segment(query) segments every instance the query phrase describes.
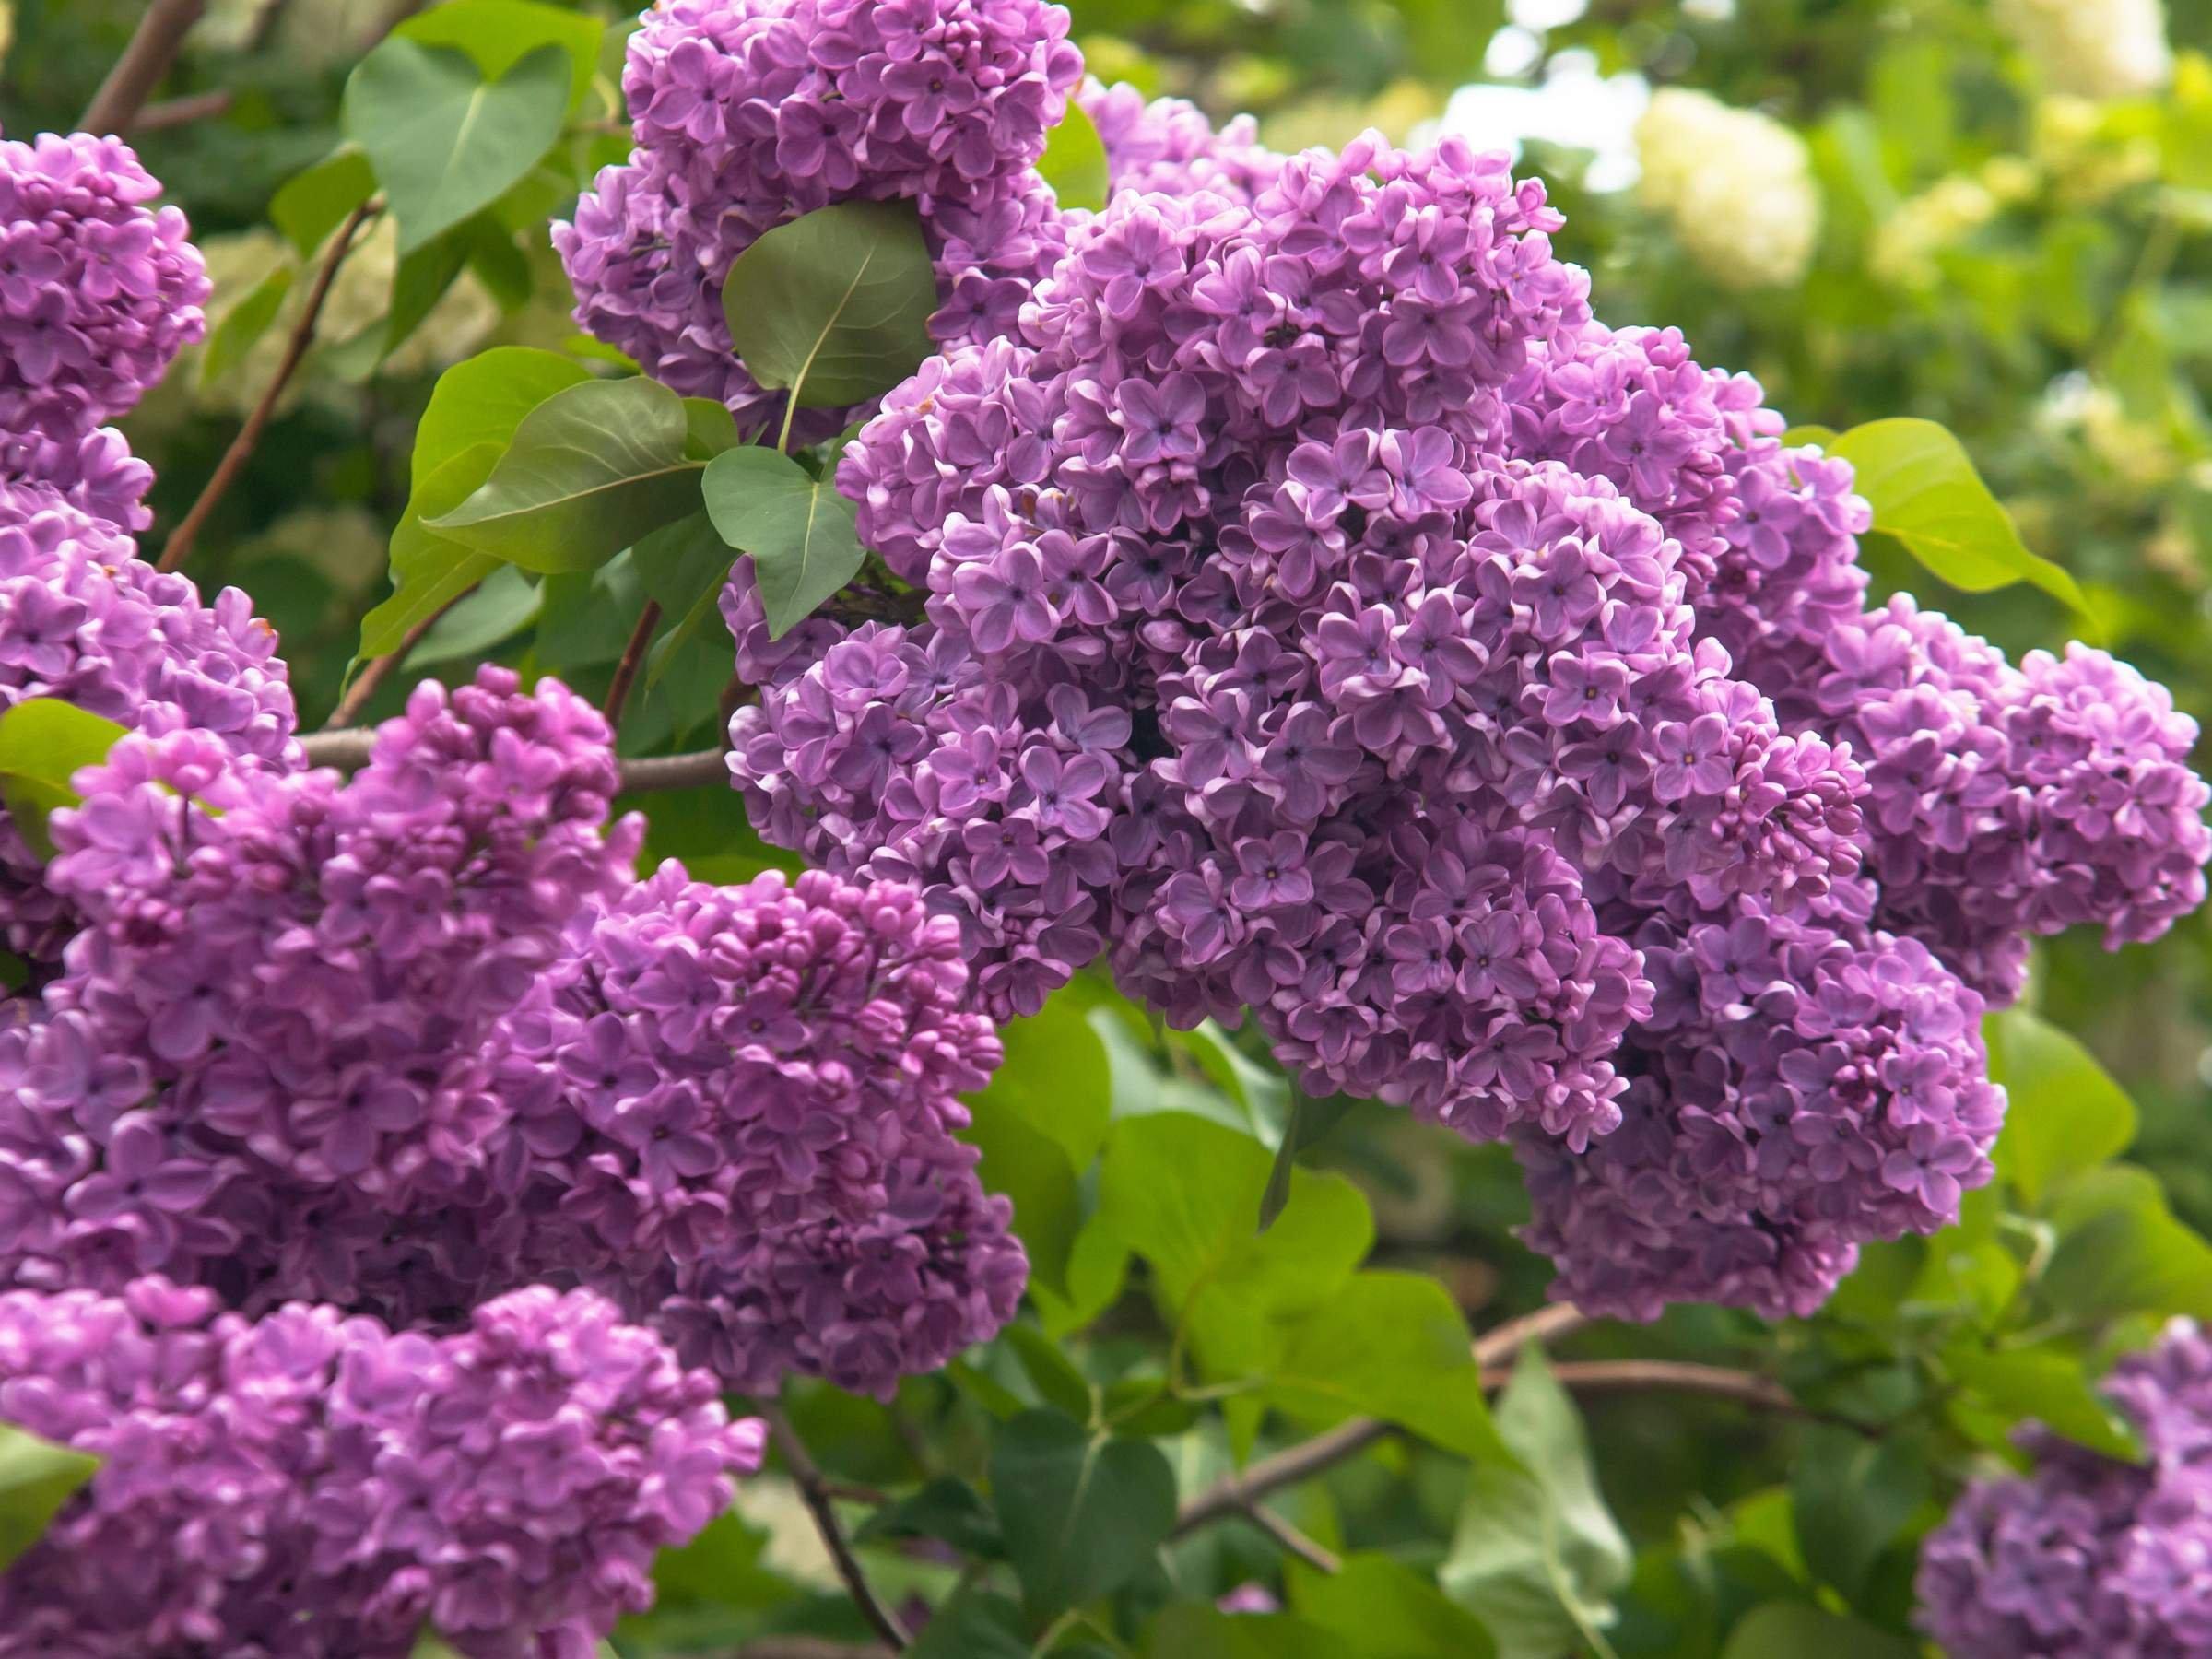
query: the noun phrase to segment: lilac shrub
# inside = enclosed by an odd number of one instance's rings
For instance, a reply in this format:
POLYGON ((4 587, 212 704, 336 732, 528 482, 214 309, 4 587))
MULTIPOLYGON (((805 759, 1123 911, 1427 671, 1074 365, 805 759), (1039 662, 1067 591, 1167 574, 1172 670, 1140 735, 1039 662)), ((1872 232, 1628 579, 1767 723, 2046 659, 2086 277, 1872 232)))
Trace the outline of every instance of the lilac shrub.
POLYGON ((694 1536, 731 1501, 732 1478, 759 1466, 765 1434, 759 1421, 730 1422, 711 1375, 680 1367, 658 1340, 591 1294, 529 1288, 479 1306, 456 1334, 429 1337, 300 1302, 253 1319, 219 1310, 214 1294, 143 1277, 110 1295, 85 1289, 0 1292, 0 1419, 100 1459, 100 1466, 39 1543, 0 1576, 0 1656, 66 1653, 84 1659, 200 1654, 225 1659, 405 1659, 428 1628, 471 1659, 590 1659, 620 1615, 651 1606, 653 1554, 694 1536))
POLYGON ((1977 1483, 1958 1500, 1947 1521, 1922 1542, 1917 1588, 1922 1628, 1954 1659, 2100 1659, 2117 1654, 2184 1655, 2212 1652, 2212 1345, 2193 1321, 2175 1321, 2154 1349, 2121 1359, 2103 1384, 2104 1393, 2137 1431, 2148 1458, 2141 1466, 2108 1459, 2033 1425, 2018 1438, 2036 1462, 2033 1473, 1977 1483))

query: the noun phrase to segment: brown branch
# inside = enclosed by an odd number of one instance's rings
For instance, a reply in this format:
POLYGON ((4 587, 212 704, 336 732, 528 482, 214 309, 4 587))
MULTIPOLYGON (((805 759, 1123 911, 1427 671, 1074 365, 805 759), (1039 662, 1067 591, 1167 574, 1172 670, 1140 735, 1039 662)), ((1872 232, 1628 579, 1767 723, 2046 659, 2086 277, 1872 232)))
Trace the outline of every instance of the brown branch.
POLYGON ((1171 1536, 1179 1536, 1229 1514, 1251 1512, 1267 1493, 1299 1483, 1361 1452, 1396 1430, 1394 1426, 1377 1419, 1356 1418, 1308 1441, 1255 1462, 1240 1474, 1229 1476, 1182 1507, 1171 1536))
MULTIPOLYGON (((1660 1360, 1558 1362, 1552 1371, 1561 1386, 1575 1394, 1592 1394, 1666 1390, 1706 1394, 1762 1409, 1794 1415, 1810 1415, 1802 1404, 1773 1380, 1754 1373, 1691 1362, 1660 1360)), ((1485 1371, 1482 1380, 1486 1392, 1498 1390, 1511 1380, 1512 1367, 1500 1367, 1485 1371)))
POLYGON ((1285 1550, 1324 1574, 1334 1574, 1342 1569, 1342 1561, 1339 1557, 1265 1505, 1254 1503, 1245 1507, 1241 1512, 1285 1550))
POLYGON ((369 662, 343 696, 323 729, 326 732, 338 732, 354 725, 390 674, 403 664, 433 626, 473 587, 445 603, 429 615, 411 627, 394 650, 369 662))
POLYGON ((186 34, 206 12, 205 0, 152 0, 127 46, 94 95, 79 121, 79 130, 100 135, 118 135, 128 129, 154 90, 167 74, 186 34))
POLYGON ((1557 1303, 1502 1324, 1483 1334, 1472 1345, 1473 1357, 1478 1367, 1491 1367, 1511 1358, 1529 1343, 1556 1340, 1589 1324, 1588 1317, 1571 1303, 1557 1303))
POLYGON ((147 104, 130 120, 127 129, 133 134, 173 128, 225 114, 235 103, 235 95, 230 89, 223 88, 147 104))
POLYGON ((895 1616, 877 1600, 837 1520, 827 1481, 779 1406, 765 1406, 761 1413, 847 1590, 869 1624, 896 1653, 905 1649, 909 1638, 895 1616))
POLYGON ((382 206, 372 200, 357 208, 336 233, 274 377, 218 465, 198 499, 170 536, 157 567, 161 572, 176 571, 189 556, 205 524, 243 470, 265 430, 284 391, 312 345, 321 312, 338 272, 362 225, 382 206))
POLYGON ((626 645, 606 694, 603 710, 611 731, 618 731, 623 711, 662 614, 658 602, 648 599, 626 645))
MULTIPOLYGON (((727 781, 728 775, 724 751, 712 750, 627 759, 618 762, 620 789, 626 794, 665 792, 727 781)), ((326 730, 302 736, 301 747, 309 764, 351 772, 367 764, 374 743, 374 731, 352 727, 326 730)))

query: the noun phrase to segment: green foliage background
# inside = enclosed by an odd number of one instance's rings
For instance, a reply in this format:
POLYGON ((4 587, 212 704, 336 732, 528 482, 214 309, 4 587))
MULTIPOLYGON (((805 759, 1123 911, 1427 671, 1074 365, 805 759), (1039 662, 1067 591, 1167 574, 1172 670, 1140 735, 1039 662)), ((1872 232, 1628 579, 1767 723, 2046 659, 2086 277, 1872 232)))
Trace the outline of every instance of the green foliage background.
MULTIPOLYGON (((1945 1235, 1876 1249, 1820 1317, 1779 1326, 1710 1309, 1581 1331, 1520 1365, 1490 1410, 1468 1338, 1541 1305, 1546 1269, 1512 1239, 1524 1206, 1511 1160, 1354 1104, 1290 1180, 1273 1228, 1254 1225, 1298 1101, 1258 1052, 1224 1031, 1168 1032, 1088 979, 1007 1033, 1010 1062, 975 1110, 987 1181, 1013 1195, 1038 1279, 1021 1325, 888 1407, 813 1388, 788 1400, 877 1587, 908 1618, 936 1607, 915 1653, 936 1655, 1735 1656, 1909 1653, 1912 1544, 2025 1416, 2121 1457, 2132 1447, 2092 1391, 2102 1367, 2174 1312, 2212 1316, 2212 928, 2197 917, 2158 946, 2108 958, 2086 936, 2042 949, 2029 1009, 1993 1020, 1993 1055, 2014 1096, 1999 1182, 1945 1235), (1235 1513, 1173 1536, 1177 1512, 1231 1471, 1358 1415, 1396 1430, 1269 1501, 1338 1566, 1324 1572, 1235 1513), (1633 1357, 1728 1367, 1788 1391, 1788 1411, 1704 1393, 1577 1387, 1591 1364, 1633 1357), (1264 1618, 1215 1612, 1216 1596, 1256 1581, 1288 1610, 1264 1618)), ((1587 152, 1532 145, 1607 321, 1678 325, 1704 360, 1750 371, 1793 419, 1841 430, 1890 416, 1936 420, 1957 435, 2031 548, 2078 583, 2080 614, 2030 582, 1979 595, 1948 591, 1893 540, 1871 538, 1869 563, 2015 651, 2089 636, 2167 682, 2194 714, 2212 709, 2212 6, 2176 5, 2171 91, 2095 105, 2052 95, 1974 0, 1591 0, 1573 19, 1519 41, 1517 79, 1536 84, 1563 61, 1763 110, 1806 142, 1822 228, 1801 279, 1747 291, 1717 279, 1633 192, 1593 190, 1587 152)), ((470 202, 428 256, 372 240, 347 264, 312 357, 189 566, 203 586, 243 585, 282 633, 309 727, 329 714, 395 559, 459 557, 424 521, 459 505, 512 431, 464 394, 550 371, 522 407, 584 376, 519 354, 461 373, 424 427, 440 371, 496 347, 565 352, 586 363, 543 231, 597 166, 621 156, 618 18, 590 6, 526 7, 574 71, 558 139, 489 205, 470 202), (462 485, 422 477, 417 437, 491 418, 494 446, 462 485)), ((218 277, 214 336, 127 425, 159 475, 157 538, 184 512, 267 378, 326 235, 356 201, 337 151, 346 78, 371 42, 417 7, 378 0, 216 0, 160 97, 204 100, 196 118, 134 135, 194 223, 218 277)), ((1258 116, 1271 144, 1339 141, 1370 123, 1406 138, 1484 71, 1500 0, 1075 0, 1077 32, 1099 72, 1258 116)), ((729 644, 710 602, 716 554, 670 534, 615 561, 532 578, 486 559, 483 588, 430 632, 370 711, 388 712, 416 673, 462 673, 488 653, 602 692, 647 597, 667 617, 622 739, 633 755, 711 745, 729 644)), ((662 1573, 661 1608, 617 1633, 623 1656, 733 1653, 797 1631, 869 1650, 789 1482, 770 1477, 662 1573)), ((0 111, 11 134, 70 127, 142 9, 123 0, 16 0, 0 111)), ((727 881, 772 863, 722 789, 653 797, 652 851, 727 881)), ((465 14, 514 0, 450 0, 421 18, 499 75, 465 14)), ((0 1510, 13 1455, 28 1501, 53 1501, 50 1464, 0 1442, 0 1510)))

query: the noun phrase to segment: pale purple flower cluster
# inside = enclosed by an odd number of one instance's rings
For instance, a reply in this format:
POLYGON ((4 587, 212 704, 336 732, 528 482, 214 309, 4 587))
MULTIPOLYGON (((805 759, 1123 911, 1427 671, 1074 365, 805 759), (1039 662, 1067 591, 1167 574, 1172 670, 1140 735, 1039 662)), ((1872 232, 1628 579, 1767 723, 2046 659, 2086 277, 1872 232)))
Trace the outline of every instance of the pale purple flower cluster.
POLYGON ((886 883, 861 888, 818 872, 722 888, 693 882, 673 863, 572 925, 565 954, 504 1023, 497 1087, 512 1119, 505 1149, 523 1172, 498 1205, 534 1218, 530 1272, 597 1285, 674 1335, 684 1354, 749 1393, 772 1393, 788 1373, 825 1375, 843 1387, 888 1396, 900 1376, 931 1371, 1012 1318, 1027 1272, 1005 1200, 985 1197, 974 1175, 975 1153, 952 1136, 969 1119, 955 1094, 982 1087, 1001 1056, 990 1022, 961 1007, 968 982, 955 923, 925 914, 913 889, 886 883))
POLYGON ((43 1539, 0 1575, 0 1656, 141 1659, 150 1654, 231 1659, 404 1659, 429 1630, 471 1659, 591 1659, 619 1616, 651 1605, 653 1554, 695 1536, 732 1499, 732 1478, 760 1465, 763 1426, 729 1420, 711 1375, 681 1368, 660 1341, 590 1293, 528 1288, 477 1308, 463 1329, 443 1338, 399 1332, 329 1308, 293 1303, 253 1320, 218 1310, 212 1293, 145 1277, 112 1296, 86 1290, 0 1292, 0 1419, 101 1459, 88 1487, 66 1503, 43 1539))
MULTIPOLYGON (((294 764, 294 706, 273 630, 254 617, 244 594, 226 589, 209 606, 182 575, 159 573, 135 556, 135 543, 117 524, 87 508, 84 489, 97 498, 111 480, 130 480, 139 467, 107 432, 26 453, 49 462, 79 461, 77 500, 45 484, 0 479, 0 710, 32 698, 52 697, 149 734, 199 731, 230 754, 283 768, 294 764)), ((0 809, 0 948, 49 964, 76 924, 74 912, 0 809)))
POLYGON ((209 284, 180 209, 147 206, 161 191, 130 148, 113 137, 41 135, 33 142, 0 141, 0 431, 72 440, 131 410, 183 347, 202 338, 209 284))
POLYGON ((2212 1343, 2192 1321, 2175 1321, 2154 1349, 2122 1359, 2105 1381, 2102 1391, 2136 1429, 2148 1459, 2140 1466, 2105 1458, 2037 1427, 2020 1436, 2038 1465, 2033 1474, 1978 1483, 1961 1496, 1947 1521, 1923 1541, 1916 1585, 1922 1627, 1954 1659, 2106 1659, 2116 1654, 2176 1659, 2212 1653, 2212 1343))
MULTIPOLYGON (((681 393, 722 399, 741 417, 780 406, 781 394, 764 394, 735 357, 720 299, 724 276, 736 257, 766 230, 834 201, 911 199, 917 205, 935 258, 942 304, 931 325, 941 342, 1003 332, 1061 246, 1052 194, 1033 167, 1081 74, 1064 6, 1028 0, 674 0, 651 11, 630 42, 624 80, 637 147, 628 162, 605 170, 554 239, 576 292, 578 324, 681 393)), ((833 411, 809 418, 826 436, 847 418, 833 411)))

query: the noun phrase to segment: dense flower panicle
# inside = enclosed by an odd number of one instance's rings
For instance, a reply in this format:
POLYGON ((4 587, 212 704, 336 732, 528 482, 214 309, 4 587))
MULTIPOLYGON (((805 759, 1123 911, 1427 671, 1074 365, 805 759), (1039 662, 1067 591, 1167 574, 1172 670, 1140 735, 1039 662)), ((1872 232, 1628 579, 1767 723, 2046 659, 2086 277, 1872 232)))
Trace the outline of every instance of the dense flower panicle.
MULTIPOLYGON (((294 704, 273 630, 253 617, 246 595, 229 588, 206 605, 187 577, 159 573, 136 557, 135 544, 117 524, 95 512, 50 486, 0 479, 0 710, 33 698, 53 697, 147 734, 200 732, 232 756, 282 769, 296 764, 294 704)), ((55 959, 76 921, 66 900, 0 810, 0 947, 43 963, 55 959)), ((135 496, 136 464, 107 443, 113 434, 95 434, 61 446, 88 464, 77 482, 96 499, 110 480, 135 496)))
POLYGON ((2142 96, 2168 85, 2173 67, 2163 0, 1994 0, 1994 13, 1999 24, 2014 37, 2049 86, 2061 92, 2096 99, 2142 96))
POLYGON ((674 864, 572 924, 564 956, 504 1022, 496 1082, 512 1122, 492 1161, 502 1168, 485 1235, 495 1237, 508 1214, 535 1218, 524 1259, 529 1273, 597 1285, 679 1339, 687 1357, 748 1392, 772 1393, 787 1372, 823 1375, 862 1392, 887 1393, 900 1375, 930 1371, 1011 1318, 1027 1270, 1003 1200, 985 1199, 973 1175, 975 1154, 951 1137, 969 1119, 955 1093, 982 1087, 1001 1055, 989 1022, 960 1006, 968 985, 955 922, 925 914, 914 889, 888 884, 857 887, 818 872, 724 888, 693 882, 674 864))
POLYGON ((1204 193, 1249 204, 1275 178, 1286 159, 1259 144, 1256 121, 1249 115, 1234 117, 1218 131, 1200 109, 1183 99, 1159 98, 1147 101, 1137 88, 1124 82, 1108 87, 1094 79, 1087 80, 1076 100, 1096 126, 1106 152, 1111 189, 1185 197, 1204 193))
POLYGON ((302 1294, 351 1306, 360 1299, 346 1218, 366 1217, 378 1232, 468 1196, 482 1180, 490 1138, 502 1123, 485 1048, 496 1024, 556 957, 563 927, 586 899, 626 881, 638 824, 600 836, 616 776, 604 720, 552 681, 522 694, 511 671, 488 667, 455 692, 427 683, 378 735, 369 765, 347 784, 326 771, 282 776, 233 767, 219 743, 194 730, 121 740, 102 765, 79 772, 84 805, 53 814, 50 888, 86 919, 43 996, 44 1021, 0 1033, 0 1074, 22 1079, 0 1108, 0 1277, 21 1284, 110 1288, 143 1271, 218 1285, 241 1308, 302 1294))
POLYGON ((51 488, 69 506, 89 517, 135 535, 149 527, 152 516, 144 500, 155 479, 151 467, 133 454, 122 434, 112 428, 100 428, 81 434, 55 437, 38 432, 0 434, 0 482, 51 488))
POLYGON ((660 1547, 687 1542, 731 1500, 731 1478, 759 1467, 765 1436, 759 1422, 730 1423, 711 1376, 681 1368, 664 1345, 592 1294, 532 1288, 485 1304, 452 1336, 403 1335, 329 1308, 293 1303, 254 1321, 217 1310, 213 1295, 146 1277, 111 1296, 84 1290, 0 1293, 0 1418, 102 1461, 40 1543, 0 1575, 0 1656, 65 1653, 89 1659, 199 1654, 224 1659, 404 1659, 429 1629, 472 1659, 588 1659, 619 1616, 652 1604, 651 1562, 660 1547))
MULTIPOLYGON (((719 296, 729 265, 768 229, 843 199, 913 199, 932 245, 943 302, 931 325, 939 341, 988 337, 1011 326, 1020 303, 1060 249, 1059 218, 1035 164, 1081 75, 1064 7, 1028 0, 677 0, 650 12, 630 43, 624 79, 637 147, 629 162, 606 170, 554 238, 576 292, 578 324, 638 359, 650 373, 684 394, 721 398, 741 416, 775 406, 735 358, 719 296)), ((808 418, 827 436, 849 417, 833 411, 808 418)))
POLYGON ((1519 1138, 1535 1215, 1526 1240, 1560 1264, 1559 1292, 1592 1312, 1650 1320, 1672 1300, 1713 1299, 1780 1318, 1813 1312, 1854 1264, 1859 1243, 1940 1229, 1955 1218, 1962 1191, 1986 1182, 2004 1097, 1988 1080, 1979 1025, 1983 1004, 1922 945, 1868 928, 1872 887, 1860 879, 1818 900, 1778 910, 1755 898, 1701 909, 1677 890, 1645 907, 1626 897, 1600 908, 1608 924, 1636 943, 1656 989, 1651 1015, 1630 1030, 1615 1062, 1628 1079, 1619 1128, 1579 1154, 1533 1135, 1519 1138))
POLYGON ((1668 87, 1654 92, 1635 133, 1641 171, 1640 194, 1645 202, 1669 217, 1676 237, 1702 270, 1725 286, 1743 288, 1786 286, 1804 276, 1820 228, 1820 198, 1805 140, 1791 128, 1757 111, 1734 108, 1700 90, 1668 87))
POLYGON ((2020 1438, 2038 1464, 2032 1474, 1978 1483, 1960 1498, 1947 1521, 1923 1541, 1916 1587, 1922 1628, 1954 1659, 2103 1659, 2118 1653, 2183 1657, 2212 1653, 2212 1343, 2193 1321, 2178 1320, 2151 1350, 2122 1359, 2104 1382, 2103 1393, 2135 1427, 2148 1456, 2143 1466, 2110 1460, 2032 1425, 2020 1438))
POLYGON ((113 137, 42 135, 33 142, 0 141, 0 433, 72 441, 131 410, 182 348, 202 337, 208 287, 200 256, 185 239, 185 218, 175 206, 149 207, 161 190, 127 147, 113 137))

